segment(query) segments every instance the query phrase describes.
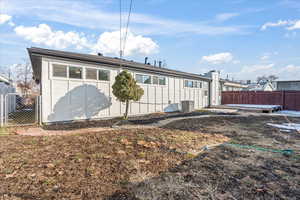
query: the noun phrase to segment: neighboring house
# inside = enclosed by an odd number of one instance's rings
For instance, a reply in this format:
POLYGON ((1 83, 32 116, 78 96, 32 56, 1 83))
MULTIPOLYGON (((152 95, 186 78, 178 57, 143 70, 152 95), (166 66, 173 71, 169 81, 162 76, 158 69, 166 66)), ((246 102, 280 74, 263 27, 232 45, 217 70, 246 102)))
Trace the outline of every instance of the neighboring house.
POLYGON ((248 86, 239 82, 226 80, 227 79, 223 79, 219 82, 221 83, 222 91, 241 91, 246 90, 248 86))
POLYGON ((292 80, 288 81, 274 81, 273 84, 275 89, 276 87, 276 90, 285 90, 289 91, 293 90, 296 91, 300 91, 300 80, 292 80))
POLYGON ((268 82, 264 84, 259 84, 255 83, 251 84, 248 84, 248 86, 246 90, 251 91, 272 91, 276 90, 272 83, 270 82, 268 82))
POLYGON ((181 100, 190 100, 194 101, 195 109, 199 109, 213 105, 220 105, 219 76, 221 75, 217 72, 210 72, 208 77, 196 74, 188 73, 139 63, 127 60, 96 55, 83 54, 37 48, 29 48, 28 50, 33 68, 34 78, 41 86, 41 93, 42 105, 41 116, 42 122, 47 123, 62 121, 67 121, 122 116, 125 109, 125 105, 117 100, 112 93, 112 88, 116 75, 123 70, 128 70, 134 76, 138 83, 144 89, 144 94, 139 102, 131 102, 129 113, 131 115, 136 115, 157 112, 170 112, 180 110, 181 100))
POLYGON ((7 85, 11 85, 12 84, 12 80, 11 80, 5 76, 0 74, 0 83, 3 83, 7 85))
POLYGON ((6 106, 8 114, 9 113, 15 111, 16 107, 15 97, 8 94, 14 94, 16 91, 15 87, 14 87, 12 82, 10 79, 3 75, 0 75, 0 95, 1 95, 0 99, 3 99, 5 103, 7 100, 6 106))

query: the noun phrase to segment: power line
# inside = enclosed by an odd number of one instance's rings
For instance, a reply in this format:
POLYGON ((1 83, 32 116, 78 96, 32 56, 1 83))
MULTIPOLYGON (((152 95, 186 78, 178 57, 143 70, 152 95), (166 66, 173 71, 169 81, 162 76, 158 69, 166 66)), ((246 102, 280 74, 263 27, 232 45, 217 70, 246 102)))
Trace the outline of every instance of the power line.
POLYGON ((130 4, 128 16, 127 20, 126 29, 125 35, 123 48, 123 52, 125 52, 127 38, 129 25, 130 21, 130 18, 132 10, 133 0, 130 0, 130 4))
POLYGON ((119 43, 120 47, 120 53, 119 51, 120 55, 120 58, 122 58, 122 4, 121 0, 119 0, 119 16, 120 14, 119 18, 120 16, 119 21, 119 27, 120 25, 119 29, 120 27, 119 33, 120 31, 120 45, 119 43))

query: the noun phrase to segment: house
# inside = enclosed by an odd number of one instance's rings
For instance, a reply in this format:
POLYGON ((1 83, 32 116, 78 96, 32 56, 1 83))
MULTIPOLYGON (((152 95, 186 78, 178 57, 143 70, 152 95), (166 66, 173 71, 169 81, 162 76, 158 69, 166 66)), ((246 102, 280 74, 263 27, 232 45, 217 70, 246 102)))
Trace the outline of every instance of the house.
POLYGON ((247 89, 248 87, 247 85, 239 82, 227 80, 226 79, 222 79, 220 80, 222 91, 242 91, 247 89))
POLYGON ((272 83, 270 82, 268 82, 264 84, 252 83, 254 84, 248 84, 248 86, 246 90, 251 91, 272 91, 276 90, 276 89, 272 83))
POLYGON ((277 88, 275 89, 280 91, 282 90, 289 91, 293 90, 294 91, 300 91, 300 80, 291 80, 287 81, 281 80, 283 81, 278 80, 280 81, 275 81, 273 82, 274 88, 277 88))
POLYGON ((0 74, 0 83, 4 83, 6 85, 11 85, 12 84, 12 80, 11 80, 5 76, 0 74))
POLYGON ((132 73, 138 83, 144 90, 144 94, 140 101, 130 103, 129 115, 136 115, 157 112, 171 112, 180 110, 181 100, 190 100, 194 101, 195 109, 199 109, 213 105, 220 105, 219 76, 219 72, 210 72, 210 77, 158 67, 117 58, 106 57, 101 55, 92 55, 45 49, 32 47, 27 49, 31 60, 35 80, 40 84, 41 102, 41 121, 44 123, 79 120, 109 118, 123 115, 125 109, 125 105, 117 100, 112 93, 112 86, 118 73, 123 70, 127 70, 132 73))

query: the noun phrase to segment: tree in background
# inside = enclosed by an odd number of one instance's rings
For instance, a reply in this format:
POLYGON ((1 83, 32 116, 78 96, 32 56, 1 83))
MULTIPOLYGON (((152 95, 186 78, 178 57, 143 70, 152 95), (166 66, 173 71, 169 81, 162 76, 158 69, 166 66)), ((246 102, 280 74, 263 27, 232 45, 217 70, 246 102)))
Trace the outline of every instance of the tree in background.
POLYGON ((277 78, 278 80, 278 77, 274 75, 272 75, 266 76, 265 75, 257 77, 257 83, 261 85, 265 85, 267 82, 271 82, 276 80, 277 78))
POLYGON ((1 68, 1 73, 5 75, 8 79, 12 81, 17 90, 17 92, 23 95, 27 96, 31 94, 38 95, 39 93, 39 87, 33 79, 33 73, 31 65, 29 61, 24 60, 24 63, 15 64, 9 67, 5 68, 1 68))
POLYGON ((143 89, 138 85, 132 76, 128 71, 124 70, 116 76, 115 81, 115 82, 112 87, 113 89, 113 93, 119 101, 127 103, 126 104, 126 109, 124 115, 124 119, 127 119, 128 117, 129 103, 131 100, 136 101, 140 100, 140 99, 144 93, 143 89))

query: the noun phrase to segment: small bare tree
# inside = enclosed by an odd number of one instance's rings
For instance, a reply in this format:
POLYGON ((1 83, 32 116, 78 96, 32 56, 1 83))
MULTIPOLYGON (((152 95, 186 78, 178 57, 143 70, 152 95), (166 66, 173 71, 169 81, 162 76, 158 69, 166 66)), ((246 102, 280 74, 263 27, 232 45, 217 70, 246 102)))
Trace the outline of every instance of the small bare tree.
POLYGON ((274 75, 270 75, 268 76, 264 75, 262 76, 258 76, 257 79, 257 83, 261 85, 263 85, 267 83, 267 82, 271 82, 276 80, 277 78, 278 80, 278 77, 274 75))

